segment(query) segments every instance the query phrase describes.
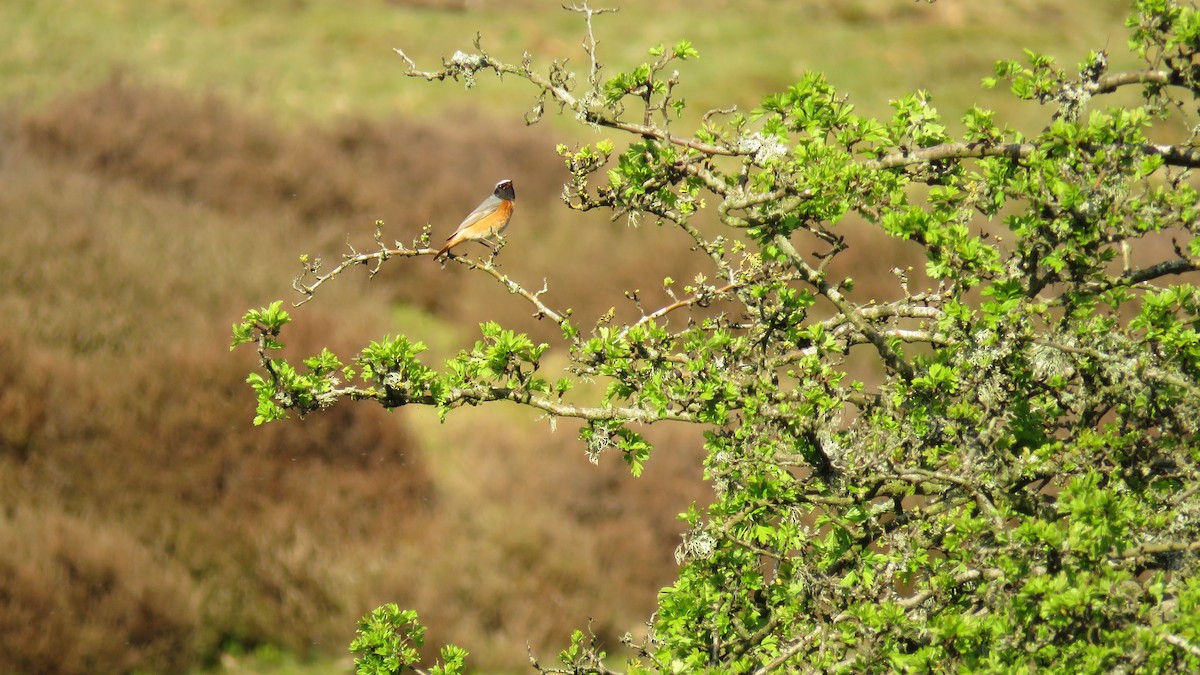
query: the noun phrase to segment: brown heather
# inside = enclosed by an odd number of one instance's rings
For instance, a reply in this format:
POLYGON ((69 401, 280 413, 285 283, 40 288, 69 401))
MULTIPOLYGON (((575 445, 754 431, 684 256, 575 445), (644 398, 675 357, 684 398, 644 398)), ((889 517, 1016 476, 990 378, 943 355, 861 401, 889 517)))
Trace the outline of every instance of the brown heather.
MULTIPOLYGON (((243 380, 255 362, 251 350, 228 351, 229 327, 248 308, 286 297, 301 252, 337 259, 348 236, 358 247, 370 247, 374 219, 384 219, 386 238, 410 241, 428 221, 440 240, 501 176, 517 180, 520 208, 501 260, 506 272, 533 285, 547 277, 555 305, 573 307, 584 322, 605 311, 623 288, 656 289, 663 275, 684 279, 703 262, 677 242, 678 234, 649 225, 635 231, 593 214, 571 214, 557 201, 563 171, 547 132, 461 114, 435 126, 348 120, 332 127, 286 130, 237 114, 220 101, 116 79, 33 112, 0 111, 0 232, 6 259, 0 270, 0 543, 0 673, 182 672, 216 661, 223 647, 272 644, 302 654, 343 655, 358 617, 387 600, 416 608, 430 627, 430 645, 451 641, 470 647, 476 668, 520 669, 526 643, 545 658, 590 618, 608 645, 646 620, 658 589, 673 579, 678 512, 708 495, 699 478, 697 436, 681 428, 651 429, 659 448, 642 479, 633 479, 615 456, 591 467, 567 422, 556 433, 516 408, 466 409, 438 427, 430 414, 345 405, 312 418, 252 427, 253 397, 243 380)), ((454 345, 470 346, 480 321, 495 320, 547 339, 552 327, 532 319, 526 306, 484 278, 421 259, 390 261, 378 277, 346 276, 299 310, 284 336, 292 356, 328 346, 346 357, 370 338, 415 328, 394 323, 392 307, 411 303, 455 327, 454 345)))

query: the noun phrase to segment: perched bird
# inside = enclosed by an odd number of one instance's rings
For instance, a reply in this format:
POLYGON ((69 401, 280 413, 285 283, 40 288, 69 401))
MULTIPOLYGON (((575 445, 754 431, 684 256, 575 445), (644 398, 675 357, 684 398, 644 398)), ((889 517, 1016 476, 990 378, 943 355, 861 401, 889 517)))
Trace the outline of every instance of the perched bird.
POLYGON ((450 255, 450 249, 467 240, 483 241, 492 245, 492 237, 500 238, 508 225, 514 209, 515 193, 512 181, 507 179, 497 183, 492 194, 471 212, 448 239, 446 243, 435 255, 435 260, 450 255))

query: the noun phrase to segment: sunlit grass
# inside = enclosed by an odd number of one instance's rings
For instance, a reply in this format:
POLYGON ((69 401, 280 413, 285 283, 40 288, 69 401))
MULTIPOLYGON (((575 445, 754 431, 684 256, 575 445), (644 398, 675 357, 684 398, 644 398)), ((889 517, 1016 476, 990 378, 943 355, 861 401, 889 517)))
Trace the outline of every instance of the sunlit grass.
POLYGON ((220 655, 220 664, 212 668, 197 671, 192 675, 332 675, 338 673, 349 673, 353 671, 353 660, 348 654, 345 658, 302 659, 273 646, 265 645, 245 654, 234 648, 220 655))
MULTIPOLYGON (((117 71, 189 89, 216 92, 243 106, 290 122, 317 121, 343 116, 436 115, 447 106, 487 109, 514 116, 528 103, 527 91, 483 79, 470 97, 457 88, 406 81, 393 47, 402 47, 423 66, 435 67, 456 49, 468 49, 477 31, 493 54, 515 62, 527 50, 543 65, 550 58, 569 59, 582 68, 582 21, 554 0, 470 4, 461 12, 375 0, 244 3, 231 0, 144 3, 131 0, 47 3, 34 0, 8 0, 1 7, 0 96, 41 103, 62 92, 87 87, 117 71)), ((683 93, 697 110, 734 105, 751 109, 763 95, 795 81, 806 69, 822 70, 868 114, 886 113, 888 100, 920 87, 933 90, 950 111, 975 103, 1004 105, 1004 97, 978 89, 994 58, 1017 57, 1024 46, 1058 55, 1069 67, 1088 49, 1124 41, 1119 20, 1126 3, 1112 0, 1071 7, 1069 2, 1015 3, 1016 9, 967 12, 965 19, 946 18, 934 9, 909 9, 891 16, 864 2, 847 2, 831 10, 816 2, 777 3, 700 0, 684 3, 655 3, 638 0, 619 3, 622 11, 595 19, 602 60, 613 71, 645 60, 647 47, 686 38, 695 42, 702 58, 682 65, 683 93)))

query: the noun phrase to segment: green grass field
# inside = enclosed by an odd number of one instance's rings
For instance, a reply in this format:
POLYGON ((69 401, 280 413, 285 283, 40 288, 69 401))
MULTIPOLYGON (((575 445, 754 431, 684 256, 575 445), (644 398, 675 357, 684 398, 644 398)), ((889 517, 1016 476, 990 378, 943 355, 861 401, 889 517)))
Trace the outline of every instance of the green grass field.
MULTIPOLYGON (((523 91, 486 82, 469 97, 457 89, 405 81, 393 47, 401 47, 420 63, 434 65, 457 49, 468 49, 477 31, 490 51, 515 62, 525 50, 544 63, 553 58, 582 61, 580 15, 561 10, 561 2, 540 0, 505 2, 268 1, 248 3, 235 0, 151 2, 123 0, 53 3, 13 0, 0 7, 0 40, 9 47, 0 53, 0 96, 39 104, 62 93, 94 85, 118 69, 155 83, 218 94, 240 106, 290 123, 322 121, 344 116, 439 115, 444 108, 474 108, 508 116, 525 106, 523 91)), ((686 66, 687 95, 697 107, 752 106, 765 94, 788 85, 807 69, 823 71, 869 113, 884 113, 888 101, 920 87, 932 91, 947 109, 956 110, 977 102, 1004 102, 1004 97, 980 92, 978 84, 996 58, 1018 58, 1022 47, 1048 52, 1072 66, 1086 50, 1122 45, 1124 2, 1002 2, 964 9, 957 3, 936 4, 851 0, 837 3, 706 0, 662 3, 637 0, 595 20, 604 64, 625 69, 645 59, 646 48, 684 38, 694 41, 703 58, 686 66)))

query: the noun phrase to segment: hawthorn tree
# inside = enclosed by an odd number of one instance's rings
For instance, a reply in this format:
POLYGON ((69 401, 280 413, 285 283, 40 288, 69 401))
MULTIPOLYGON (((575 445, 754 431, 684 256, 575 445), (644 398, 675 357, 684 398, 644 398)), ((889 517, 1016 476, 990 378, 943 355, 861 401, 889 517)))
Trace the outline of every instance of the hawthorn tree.
MULTIPOLYGON (((589 453, 619 452, 636 476, 653 451, 637 429, 664 420, 694 424, 708 452, 703 466, 715 499, 687 511, 677 582, 662 590, 646 638, 622 667, 631 671, 918 670, 1200 670, 1200 293, 1181 276, 1200 269, 1200 208, 1191 170, 1200 165, 1200 12, 1191 2, 1136 0, 1126 23, 1140 69, 1111 73, 1106 52, 1092 52, 1071 70, 1040 54, 998 63, 986 82, 1050 110, 1042 129, 1012 130, 976 106, 961 114, 962 135, 954 138, 924 91, 893 101, 890 120, 862 116, 817 72, 766 98, 751 113, 711 110, 694 129, 682 130, 679 63, 697 55, 689 42, 649 50, 652 60, 628 72, 607 73, 599 62, 591 20, 602 11, 581 4, 588 61, 580 74, 555 61, 542 72, 528 54, 517 63, 502 62, 477 43, 426 72, 400 52, 413 78, 467 81, 491 72, 533 85, 532 124, 549 107, 612 133, 613 140, 559 149, 571 173, 563 195, 569 208, 643 217, 681 230, 712 265, 709 273, 680 286, 665 280, 671 302, 624 324, 607 315, 588 325, 497 270, 492 259, 454 261, 524 297, 537 316, 561 326, 561 341, 544 345, 497 325, 484 324, 480 341, 437 368, 420 360, 423 344, 403 336, 378 338, 347 362, 327 350, 296 365, 279 356, 281 330, 290 319, 279 303, 249 312, 234 330, 234 344, 257 344, 262 368, 248 379, 259 397, 255 424, 315 412, 345 398, 386 406, 433 405, 444 416, 464 405, 510 400, 549 416, 582 419, 580 438, 589 453), (862 297, 829 264, 850 248, 838 225, 852 216, 924 249, 929 283, 916 290, 898 269, 895 300, 862 297), (880 381, 869 386, 847 374, 850 357, 875 361, 880 381), (577 400, 571 386, 582 379, 608 383, 598 401, 577 400), (565 373, 544 373, 540 359, 550 349, 570 355, 565 373)), ((414 614, 390 605, 364 618, 354 645, 360 674, 417 668, 423 631, 414 614)), ((426 236, 408 246, 377 238, 378 250, 352 251, 330 272, 310 260, 296 285, 305 300, 350 267, 433 254, 426 236)), ((600 646, 578 631, 550 672, 613 672, 600 646)), ((437 671, 461 670, 466 652, 449 646, 437 671)))

